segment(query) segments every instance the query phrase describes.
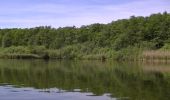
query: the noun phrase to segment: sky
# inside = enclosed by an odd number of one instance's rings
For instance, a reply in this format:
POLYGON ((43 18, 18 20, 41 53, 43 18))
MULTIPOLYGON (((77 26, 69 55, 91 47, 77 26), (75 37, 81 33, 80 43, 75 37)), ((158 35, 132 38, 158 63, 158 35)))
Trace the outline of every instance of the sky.
POLYGON ((95 23, 104 23, 104 24, 121 19, 128 18, 133 15, 136 16, 149 16, 150 14, 162 12, 166 11, 170 14, 170 0, 1 0, 0 3, 0 28, 27 28, 41 26, 51 26, 57 28, 57 27, 74 26, 79 27, 83 25, 87 25, 95 23))

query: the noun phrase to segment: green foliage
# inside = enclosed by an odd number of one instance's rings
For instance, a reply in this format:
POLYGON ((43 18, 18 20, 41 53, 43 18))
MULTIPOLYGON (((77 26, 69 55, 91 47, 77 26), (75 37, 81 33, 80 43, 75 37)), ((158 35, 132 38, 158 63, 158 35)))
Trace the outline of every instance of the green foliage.
POLYGON ((124 49, 123 49, 117 52, 117 55, 115 56, 116 58, 114 59, 119 60, 138 60, 140 56, 141 51, 140 53, 141 50, 139 48, 129 47, 124 49))
POLYGON ((170 50, 170 42, 169 44, 166 44, 160 49, 165 50, 170 50))
POLYGON ((17 47, 11 46, 13 47, 5 48, 3 51, 3 53, 8 54, 28 54, 32 52, 26 47, 19 46, 17 47))
POLYGON ((32 54, 44 54, 45 53, 47 49, 46 50, 45 46, 29 46, 28 48, 32 54))
POLYGON ((3 36, 2 41, 2 47, 7 47, 12 46, 12 38, 10 34, 8 33, 7 33, 3 36))
POLYGON ((159 14, 153 14, 148 17, 137 17, 133 16, 128 19, 118 20, 108 24, 98 24, 98 23, 78 28, 74 27, 76 26, 70 27, 65 27, 56 29, 48 26, 43 26, 34 28, 26 29, 0 29, 0 46, 6 50, 3 52, 22 54, 34 54, 42 56, 47 56, 53 58, 57 58, 64 59, 62 58, 71 59, 81 59, 85 58, 102 59, 127 59, 131 55, 136 54, 140 50, 155 50, 163 48, 164 49, 169 49, 170 29, 170 14, 164 12, 163 14, 157 13, 159 14), (134 53, 132 48, 137 48, 134 53))

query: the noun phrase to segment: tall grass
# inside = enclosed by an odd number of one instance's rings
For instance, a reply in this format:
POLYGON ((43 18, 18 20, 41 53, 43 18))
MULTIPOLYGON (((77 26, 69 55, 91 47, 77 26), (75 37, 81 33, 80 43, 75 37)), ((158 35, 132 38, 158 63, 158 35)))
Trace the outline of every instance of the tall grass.
POLYGON ((36 59, 34 58, 38 59, 43 58, 45 57, 45 53, 44 49, 40 49, 42 50, 39 49, 43 47, 33 47, 29 48, 31 47, 17 46, 18 47, 12 46, 12 47, 6 48, 0 48, 0 58, 13 59, 32 59, 32 58, 36 59))
POLYGON ((170 51, 166 50, 155 50, 157 51, 152 50, 150 51, 144 51, 142 54, 142 55, 141 59, 144 60, 170 60, 170 51))
POLYGON ((4 48, 0 48, 0 58, 20 59, 25 59, 34 58, 38 59, 42 58, 49 59, 80 59, 97 60, 102 60, 102 61, 107 59, 118 60, 131 60, 138 59, 139 50, 136 48, 132 48, 132 47, 125 49, 124 49, 120 51, 116 51, 110 48, 97 48, 90 50, 89 51, 88 47, 80 46, 72 45, 74 46, 68 46, 58 49, 48 49, 42 46, 23 47, 22 46, 14 47, 4 48))
POLYGON ((11 59, 38 59, 42 58, 42 57, 35 54, 3 54, 5 55, 1 54, 0 57, 0 58, 11 59))
POLYGON ((141 60, 148 59, 170 59, 170 52, 166 51, 146 51, 142 53, 141 51, 142 51, 141 49, 133 47, 129 47, 118 51, 116 51, 110 48, 95 48, 91 50, 87 49, 89 48, 84 46, 71 45, 73 46, 68 46, 58 49, 48 49, 42 46, 38 46, 24 47, 20 46, 16 47, 2 48, 0 48, 0 58, 20 59, 27 59, 31 58, 42 59, 79 59, 98 60, 108 60, 106 59, 113 60, 117 60, 121 61, 124 60, 128 60, 135 61, 140 60, 141 57, 143 59, 141 60))

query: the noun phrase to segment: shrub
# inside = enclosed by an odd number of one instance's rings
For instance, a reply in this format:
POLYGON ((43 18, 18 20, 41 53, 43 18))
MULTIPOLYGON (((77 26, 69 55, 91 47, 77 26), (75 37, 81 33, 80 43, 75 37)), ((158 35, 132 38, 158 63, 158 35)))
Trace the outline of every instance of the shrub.
POLYGON ((170 50, 170 43, 168 43, 164 45, 161 49, 164 50, 170 50))

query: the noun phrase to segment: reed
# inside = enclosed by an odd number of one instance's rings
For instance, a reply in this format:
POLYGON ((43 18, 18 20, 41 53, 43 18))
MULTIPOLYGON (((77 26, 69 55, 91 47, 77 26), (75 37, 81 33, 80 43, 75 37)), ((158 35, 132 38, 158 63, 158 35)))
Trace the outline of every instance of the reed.
POLYGON ((162 60, 170 60, 170 51, 166 50, 152 50, 150 51, 144 51, 142 54, 141 59, 144 60, 159 60, 157 61, 162 60))
POLYGON ((35 54, 2 54, 1 53, 0 58, 11 59, 37 59, 44 58, 35 54))

